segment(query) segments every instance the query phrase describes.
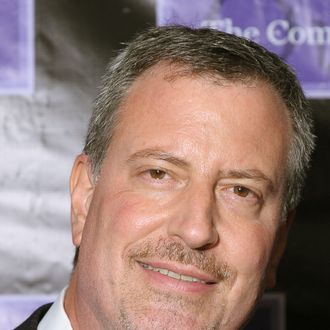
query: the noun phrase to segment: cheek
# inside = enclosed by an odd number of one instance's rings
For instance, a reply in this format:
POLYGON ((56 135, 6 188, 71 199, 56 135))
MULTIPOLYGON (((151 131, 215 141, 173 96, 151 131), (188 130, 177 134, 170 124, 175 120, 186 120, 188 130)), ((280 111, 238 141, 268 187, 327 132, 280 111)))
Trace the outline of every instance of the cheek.
POLYGON ((144 238, 159 227, 164 217, 164 213, 159 205, 153 201, 145 198, 139 194, 129 191, 123 191, 112 195, 110 194, 104 198, 100 205, 104 206, 101 212, 101 216, 104 222, 104 227, 105 231, 113 243, 121 245, 125 244, 126 246, 137 241, 138 240, 144 238))
POLYGON ((241 276, 263 276, 267 266, 270 256, 274 238, 266 228, 260 224, 249 224, 234 230, 227 234, 226 241, 224 243, 228 260, 241 276))

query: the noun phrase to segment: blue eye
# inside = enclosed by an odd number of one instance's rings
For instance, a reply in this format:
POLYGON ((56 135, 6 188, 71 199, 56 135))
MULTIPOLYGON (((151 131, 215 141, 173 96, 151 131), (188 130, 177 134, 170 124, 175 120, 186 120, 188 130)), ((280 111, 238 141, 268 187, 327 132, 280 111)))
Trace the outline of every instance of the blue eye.
POLYGON ((167 172, 157 169, 151 169, 150 171, 149 169, 150 176, 154 179, 158 180, 162 180, 165 177, 166 173, 167 172))

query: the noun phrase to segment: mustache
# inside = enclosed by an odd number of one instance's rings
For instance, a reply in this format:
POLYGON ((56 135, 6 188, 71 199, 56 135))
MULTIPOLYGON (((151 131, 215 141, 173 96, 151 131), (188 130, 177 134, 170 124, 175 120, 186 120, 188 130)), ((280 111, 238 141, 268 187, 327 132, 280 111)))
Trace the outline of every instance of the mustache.
POLYGON ((142 260, 156 257, 162 260, 171 261, 187 265, 191 265, 215 278, 218 281, 222 281, 230 278, 232 273, 228 265, 224 262, 218 261, 215 256, 208 251, 200 251, 191 249, 180 242, 168 240, 161 238, 157 241, 148 240, 133 248, 128 251, 128 255, 130 260, 130 264, 132 264, 137 260, 142 260))

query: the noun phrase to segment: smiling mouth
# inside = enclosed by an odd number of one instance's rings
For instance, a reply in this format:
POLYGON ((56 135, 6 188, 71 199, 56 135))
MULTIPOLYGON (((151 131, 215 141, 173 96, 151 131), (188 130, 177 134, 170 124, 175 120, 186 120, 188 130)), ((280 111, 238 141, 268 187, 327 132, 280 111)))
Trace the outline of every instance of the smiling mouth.
POLYGON ((165 268, 163 268, 153 267, 147 264, 140 262, 138 263, 145 269, 152 271, 157 272, 165 276, 167 276, 174 279, 186 282, 195 283, 199 283, 211 285, 209 284, 215 284, 215 282, 208 282, 195 277, 190 276, 177 273, 172 271, 165 268))

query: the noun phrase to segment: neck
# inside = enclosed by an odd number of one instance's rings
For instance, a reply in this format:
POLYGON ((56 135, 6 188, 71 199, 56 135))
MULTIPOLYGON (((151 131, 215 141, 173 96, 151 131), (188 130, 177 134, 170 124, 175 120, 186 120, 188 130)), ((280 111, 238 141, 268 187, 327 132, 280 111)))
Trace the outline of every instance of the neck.
POLYGON ((76 272, 74 271, 70 280, 70 282, 65 294, 64 303, 64 309, 70 321, 73 330, 74 329, 78 329, 78 323, 76 315, 76 286, 77 281, 76 276, 76 272))

